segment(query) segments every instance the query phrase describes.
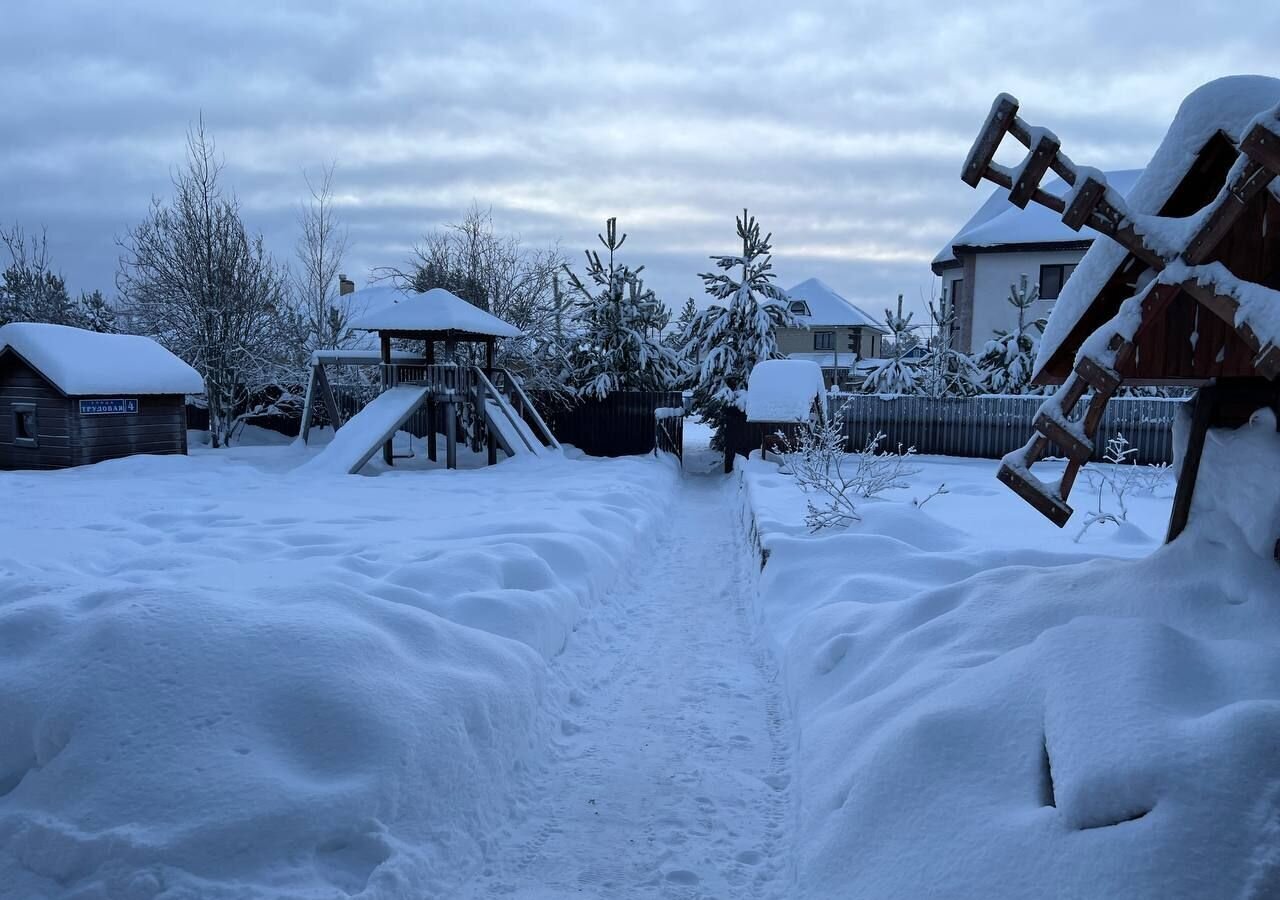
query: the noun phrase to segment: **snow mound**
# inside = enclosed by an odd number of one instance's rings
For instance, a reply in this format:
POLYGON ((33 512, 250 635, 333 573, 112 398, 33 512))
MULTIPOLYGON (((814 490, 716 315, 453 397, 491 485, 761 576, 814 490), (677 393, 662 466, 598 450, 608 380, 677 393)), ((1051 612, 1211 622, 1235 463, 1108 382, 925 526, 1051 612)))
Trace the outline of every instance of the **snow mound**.
MULTIPOLYGON (((1244 430, 1211 435, 1189 531, 1143 559, 1123 560, 991 546, 978 530, 958 531, 905 504, 864 505, 864 520, 855 531, 812 538, 760 525, 769 557, 761 582, 759 615, 777 647, 799 731, 799 897, 919 898, 937 893, 974 898, 1131 897, 1259 898, 1280 896, 1280 855, 1274 850, 1280 823, 1280 614, 1280 568, 1271 555, 1280 530, 1280 439, 1269 411, 1244 430)), ((749 482, 773 477, 758 470, 745 476, 749 482)))
POLYGON ((777 359, 757 363, 749 374, 745 410, 749 422, 804 422, 809 420, 815 399, 820 405, 825 394, 825 385, 820 367, 811 360, 777 359))
POLYGON ((269 476, 256 468, 264 457, 301 455, 290 446, 167 459, 133 458, 62 473, 0 474, 0 490, 10 511, 0 535, 0 895, 25 898, 391 898, 433 896, 480 858, 484 840, 502 821, 516 777, 539 759, 548 738, 546 663, 667 506, 676 479, 673 468, 653 459, 556 461, 467 472, 388 472, 376 478, 269 476))
POLYGON ((39 371, 62 393, 74 396, 86 396, 123 393, 143 395, 153 394, 202 394, 205 389, 203 379, 196 370, 150 338, 136 335, 99 333, 63 325, 21 322, 0 326, 0 354, 10 348, 39 371))

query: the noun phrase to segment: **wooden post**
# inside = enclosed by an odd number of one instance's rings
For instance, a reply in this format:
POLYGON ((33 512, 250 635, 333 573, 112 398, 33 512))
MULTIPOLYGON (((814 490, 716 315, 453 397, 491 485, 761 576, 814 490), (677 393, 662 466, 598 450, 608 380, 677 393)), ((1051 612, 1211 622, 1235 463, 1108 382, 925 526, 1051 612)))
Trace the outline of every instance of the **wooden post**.
MULTIPOLYGON (((495 347, 495 338, 490 337, 485 341, 486 351, 486 365, 485 374, 491 381, 494 377, 495 347)), ((487 464, 491 466, 497 464, 497 439, 491 428, 486 428, 487 442, 487 464)), ((479 420, 484 421, 485 410, 483 406, 483 395, 481 394, 482 407, 476 411, 479 420)))
POLYGON ((442 404, 445 417, 446 435, 446 464, 448 469, 457 469, 457 463, 456 407, 452 400, 447 400, 442 404))
MULTIPOLYGON (((438 411, 438 404, 435 398, 435 390, 434 385, 427 404, 427 452, 430 462, 437 462, 437 433, 439 416, 438 411)), ((435 340, 428 339, 425 343, 424 357, 428 367, 435 366, 435 340)))
POLYGON ((1177 478, 1177 484, 1165 543, 1169 543, 1178 537, 1185 528, 1188 520, 1206 436, 1217 401, 1217 384, 1209 384, 1198 389, 1193 402, 1192 421, 1177 478))
MULTIPOLYGON (((391 340, 390 335, 384 332, 379 332, 382 368, 382 387, 384 391, 393 386, 393 376, 391 368, 391 340)), ((393 436, 383 444, 383 459, 385 464, 393 466, 393 436)))

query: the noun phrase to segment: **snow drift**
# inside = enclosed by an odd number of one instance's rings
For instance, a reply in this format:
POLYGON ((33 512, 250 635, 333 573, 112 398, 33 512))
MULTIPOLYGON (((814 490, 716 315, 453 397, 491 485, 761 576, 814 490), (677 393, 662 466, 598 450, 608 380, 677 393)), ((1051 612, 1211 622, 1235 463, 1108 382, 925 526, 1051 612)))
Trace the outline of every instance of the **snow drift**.
MULTIPOLYGON (((675 480, 672 468, 653 460, 521 460, 474 472, 393 472, 366 478, 266 474, 233 454, 129 459, 55 474, 0 474, 7 510, 0 546, 0 893, 18 898, 425 897, 481 856, 484 838, 504 813, 510 782, 546 744, 541 704, 547 662, 663 509, 675 480)), ((286 447, 270 453, 303 458, 286 447)))
MULTIPOLYGON (((775 523, 758 519, 769 560, 763 575, 759 613, 784 662, 785 681, 800 731, 798 868, 803 896, 1027 898, 1167 897, 1256 898, 1280 896, 1280 757, 1280 568, 1271 555, 1280 530, 1280 438, 1269 410, 1243 430, 1211 433, 1189 531, 1141 560, 1084 559, 1082 555, 992 547, 980 532, 959 531, 906 504, 866 504, 862 523, 849 532, 814 538, 790 536, 775 523)), ((745 476, 748 498, 772 475, 758 465, 745 476)))

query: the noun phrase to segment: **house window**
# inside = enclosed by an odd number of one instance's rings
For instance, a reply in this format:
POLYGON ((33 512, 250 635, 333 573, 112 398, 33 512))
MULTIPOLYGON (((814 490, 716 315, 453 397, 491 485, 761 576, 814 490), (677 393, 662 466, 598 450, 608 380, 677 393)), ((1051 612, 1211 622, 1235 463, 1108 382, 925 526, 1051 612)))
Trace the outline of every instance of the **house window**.
POLYGON ((952 281, 949 296, 950 303, 953 309, 957 306, 963 291, 964 279, 957 279, 952 281))
POLYGON ((814 350, 818 351, 825 350, 834 350, 835 346, 835 333, 831 331, 819 331, 814 333, 814 350))
POLYGON ((809 316, 810 314, 807 304, 803 301, 796 300, 790 303, 790 311, 795 315, 809 316))
POLYGON ((862 344, 862 329, 859 327, 849 329, 848 340, 848 349, 852 352, 860 356, 862 344))
POLYGON ((1067 280, 1075 268, 1074 264, 1040 265, 1039 296, 1043 300, 1056 300, 1067 280))
POLYGON ((37 412, 34 404, 17 404, 13 406, 15 437, 15 444, 27 446, 38 446, 38 435, 37 412))

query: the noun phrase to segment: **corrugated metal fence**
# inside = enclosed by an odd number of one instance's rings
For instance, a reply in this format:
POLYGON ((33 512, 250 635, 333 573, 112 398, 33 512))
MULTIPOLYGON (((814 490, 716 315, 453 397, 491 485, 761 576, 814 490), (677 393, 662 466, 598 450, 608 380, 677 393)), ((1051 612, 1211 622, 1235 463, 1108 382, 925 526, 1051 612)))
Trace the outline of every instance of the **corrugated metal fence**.
MULTIPOLYGON (((996 459, 1021 446, 1032 436, 1031 424, 1044 397, 1031 396, 988 396, 936 399, 913 395, 872 395, 856 394, 831 396, 829 406, 831 416, 845 415, 845 434, 851 450, 864 445, 870 436, 883 431, 886 448, 914 446, 918 453, 996 459)), ((1101 459, 1107 439, 1120 432, 1136 450, 1139 464, 1172 462, 1172 423, 1180 405, 1187 401, 1180 399, 1120 397, 1111 400, 1104 415, 1096 459, 1101 459)))
MULTIPOLYGON (((589 455, 612 457, 653 452, 656 444, 655 412, 659 409, 681 407, 682 396, 680 391, 616 391, 601 399, 580 399, 569 406, 545 395, 535 394, 533 398, 552 431, 561 442, 573 445, 589 455)), ((682 440, 683 425, 680 421, 680 436, 682 440)), ((676 437, 673 429, 670 438, 676 437)))

